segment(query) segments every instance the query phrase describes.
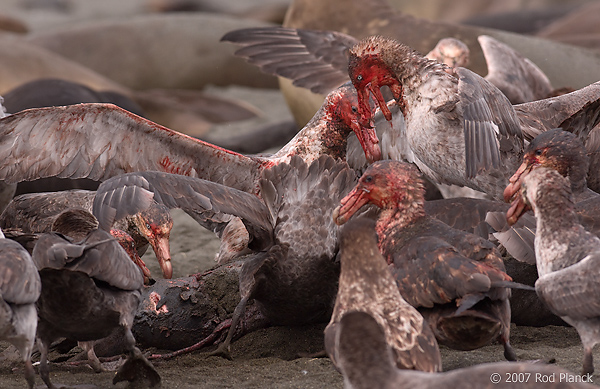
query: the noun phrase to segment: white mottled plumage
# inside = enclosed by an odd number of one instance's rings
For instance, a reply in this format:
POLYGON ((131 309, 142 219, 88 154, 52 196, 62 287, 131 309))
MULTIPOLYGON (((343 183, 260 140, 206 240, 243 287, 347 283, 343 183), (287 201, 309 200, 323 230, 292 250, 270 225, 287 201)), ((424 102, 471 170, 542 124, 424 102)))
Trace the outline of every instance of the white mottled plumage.
POLYGON ((583 374, 594 373, 592 349, 596 343, 600 343, 600 284, 598 280, 600 276, 600 239, 584 229, 579 222, 574 203, 569 181, 555 170, 546 168, 537 168, 524 177, 518 200, 533 208, 536 218, 537 225, 535 241, 536 260, 539 276, 535 285, 537 294, 550 310, 578 330, 584 349, 583 374))

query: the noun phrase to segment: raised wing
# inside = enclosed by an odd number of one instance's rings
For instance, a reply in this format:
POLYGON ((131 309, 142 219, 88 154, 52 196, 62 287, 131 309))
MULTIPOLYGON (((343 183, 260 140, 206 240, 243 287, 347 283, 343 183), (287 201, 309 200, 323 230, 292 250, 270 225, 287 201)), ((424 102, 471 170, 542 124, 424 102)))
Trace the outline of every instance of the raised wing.
POLYGON ((276 238, 279 243, 289 245, 291 255, 302 256, 316 258, 323 256, 334 258, 337 250, 338 240, 338 227, 331 216, 333 211, 340 201, 352 188, 356 182, 356 173, 344 162, 339 162, 324 154, 309 165, 298 156, 293 156, 289 163, 279 164, 264 171, 261 181, 261 194, 269 210, 269 214, 276 229, 276 238))
POLYGON ((115 180, 108 180, 101 184, 95 194, 92 207, 92 212, 98 221, 99 227, 108 232, 115 222, 125 217, 133 215, 149 208, 154 200, 154 193, 140 185, 128 185, 120 187, 114 187, 115 180))
POLYGON ((552 86, 548 78, 535 64, 507 45, 487 35, 480 35, 478 39, 486 59, 488 70, 488 74, 485 78, 503 92, 508 98, 512 104, 518 104, 541 99, 547 98, 553 90, 552 86))
POLYGON ((470 70, 460 67, 455 70, 459 77, 458 87, 463 111, 463 121, 465 142, 466 174, 467 178, 474 178, 480 171, 499 167, 500 161, 500 152, 518 151, 523 148, 522 135, 519 122, 511 104, 503 93, 487 81, 470 70))
POLYGON ((485 219, 494 231, 492 234, 502 246, 504 246, 509 254, 519 261, 534 265, 536 264, 535 251, 534 245, 536 228, 536 223, 535 216, 531 213, 527 213, 523 214, 517 223, 511 227, 506 220, 506 210, 500 211, 488 212, 485 219))
MULTIPOLYGON (((572 116, 581 111, 586 111, 586 105, 596 100, 600 99, 600 81, 570 93, 559 96, 517 105, 514 108, 519 118, 525 139, 529 141, 534 138, 542 132, 549 129, 560 127, 568 119, 572 116)), ((587 107, 593 109, 592 105, 587 107)))
POLYGON ((52 176, 67 178, 89 178, 102 181, 116 175, 136 171, 160 171, 202 178, 234 187, 246 191, 255 191, 254 181, 260 169, 261 159, 244 156, 187 136, 142 118, 111 104, 90 103, 61 107, 30 109, 0 119, 0 178, 10 183, 52 176))
POLYGON ((359 41, 348 35, 339 32, 327 31, 317 31, 279 27, 263 27, 238 30, 227 33, 221 40, 245 46, 234 53, 246 59, 250 63, 256 65, 265 73, 284 77, 293 80, 294 85, 306 88, 315 93, 326 94, 349 80, 348 71, 348 50, 359 41))
POLYGON ((249 247, 258 251, 271 245, 273 241, 273 228, 266 205, 255 195, 209 181, 185 176, 160 172, 139 172, 121 175, 104 182, 99 189, 97 196, 100 202, 109 203, 116 194, 115 200, 123 199, 120 195, 124 190, 136 192, 135 187, 140 188, 143 197, 146 190, 152 192, 156 201, 170 208, 180 208, 195 218, 200 214, 208 214, 209 216, 217 214, 225 214, 237 216, 241 218, 253 239, 249 247))

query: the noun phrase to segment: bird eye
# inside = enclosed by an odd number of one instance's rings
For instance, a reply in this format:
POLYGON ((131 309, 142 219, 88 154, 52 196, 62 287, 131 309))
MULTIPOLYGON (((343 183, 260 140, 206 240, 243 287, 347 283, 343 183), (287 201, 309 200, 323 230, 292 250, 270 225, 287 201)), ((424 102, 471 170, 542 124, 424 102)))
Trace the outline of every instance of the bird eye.
POLYGON ((149 231, 151 228, 151 227, 149 223, 146 223, 146 227, 149 231))
POLYGON ((373 178, 373 177, 369 175, 370 176, 366 176, 364 180, 365 183, 369 183, 372 182, 373 178))
POLYGON ((352 106, 351 109, 352 113, 356 113, 358 112, 358 108, 356 106, 352 106))
POLYGON ((539 149, 535 150, 535 155, 537 156, 541 156, 543 152, 543 150, 542 149, 539 149))
POLYGON ((357 81, 362 81, 363 80, 363 76, 359 74, 357 77, 357 81))

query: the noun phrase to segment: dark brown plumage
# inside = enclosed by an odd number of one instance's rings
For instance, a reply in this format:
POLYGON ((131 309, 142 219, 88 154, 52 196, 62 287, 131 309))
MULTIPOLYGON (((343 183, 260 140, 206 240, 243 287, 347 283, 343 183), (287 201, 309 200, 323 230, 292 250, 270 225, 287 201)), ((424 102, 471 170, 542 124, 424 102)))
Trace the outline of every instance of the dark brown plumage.
POLYGON ((123 249, 107 231, 95 229, 88 233, 83 241, 76 243, 62 235, 55 233, 42 234, 37 241, 33 254, 33 259, 39 271, 42 284, 42 291, 37 303, 39 319, 38 332, 41 355, 40 374, 45 384, 50 388, 55 388, 49 377, 49 369, 47 363, 48 349, 52 341, 62 337, 80 341, 82 346, 87 350, 90 363, 97 371, 102 369, 93 349, 93 341, 109 336, 116 330, 124 331, 126 348, 130 354, 129 359, 142 360, 138 367, 144 369, 143 377, 150 377, 149 387, 160 383, 160 376, 135 347, 135 340, 131 332, 134 316, 140 300, 143 276, 140 270, 129 258, 123 249))
POLYGON ((325 348, 334 363, 339 369, 337 338, 341 319, 349 312, 354 311, 368 312, 384 330, 386 343, 392 348, 394 364, 399 368, 436 372, 442 370, 441 358, 435 336, 419 312, 405 300, 399 292, 395 279, 388 271, 386 261, 381 255, 377 246, 377 236, 375 232, 375 222, 371 219, 364 217, 349 222, 342 230, 340 238, 340 251, 341 271, 337 296, 332 317, 325 331, 325 348))
POLYGON ((329 215, 334 207, 355 182, 356 174, 347 164, 323 155, 308 165, 300 156, 292 156, 289 163, 281 163, 263 170, 259 181, 262 200, 251 194, 208 181, 177 175, 155 172, 132 173, 116 177, 105 182, 107 189, 118 189, 124 185, 137 185, 153 192, 157 200, 169 207, 178 207, 191 214, 207 211, 239 217, 250 234, 248 247, 254 252, 245 258, 244 266, 240 275, 241 300, 233 315, 233 321, 228 337, 219 350, 227 354, 237 324, 248 300, 254 299, 271 323, 283 325, 297 325, 328 320, 330 316, 337 288, 336 282, 339 274, 339 263, 335 261, 338 249, 337 227, 329 215))
POLYGON ((364 205, 370 203, 382 209, 377 222, 377 230, 379 247, 397 281, 402 296, 412 305, 418 308, 429 322, 439 342, 454 348, 466 350, 480 347, 496 339, 504 344, 506 358, 514 360, 516 356, 509 343, 510 311, 508 300, 510 292, 505 286, 510 277, 506 274, 502 260, 494 245, 483 238, 454 229, 438 220, 426 215, 424 209, 423 186, 417 169, 412 165, 396 161, 380 161, 371 165, 364 173, 355 189, 343 199, 333 216, 337 223, 343 223, 364 205))

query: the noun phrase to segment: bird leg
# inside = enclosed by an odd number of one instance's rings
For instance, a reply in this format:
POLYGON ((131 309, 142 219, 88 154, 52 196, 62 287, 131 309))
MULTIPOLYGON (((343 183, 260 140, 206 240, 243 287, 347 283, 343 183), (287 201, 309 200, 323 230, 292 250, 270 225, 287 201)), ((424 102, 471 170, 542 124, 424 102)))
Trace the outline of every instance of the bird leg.
POLYGON ((582 375, 587 375, 587 374, 591 375, 594 371, 593 359, 592 348, 591 346, 584 346, 584 353, 583 364, 582 375))
POLYGON ((40 357, 40 365, 39 369, 40 375, 43 381, 49 389, 57 389, 51 382, 49 377, 48 354, 49 342, 47 343, 38 338, 38 342, 41 356, 40 357))
POLYGON ((29 389, 33 389, 35 384, 35 371, 32 364, 31 359, 30 357, 27 357, 24 362, 25 362, 25 377, 28 384, 29 389))
POLYGON ((244 296, 236 307, 234 311, 228 333, 226 339, 219 345, 217 349, 209 354, 211 356, 220 356, 227 359, 231 360, 230 348, 231 342, 237 326, 245 309, 249 296, 244 296))
POLYGON ((125 380, 135 383, 135 387, 146 387, 151 388, 160 386, 161 380, 160 376, 154 367, 144 356, 141 352, 135 345, 135 339, 131 331, 130 326, 125 326, 125 335, 127 347, 129 351, 129 355, 126 361, 118 370, 113 379, 113 385, 125 380))
POLYGON ((101 363, 95 353, 94 348, 94 341, 84 341, 86 342, 80 341, 82 342, 78 342, 79 346, 84 349, 87 355, 88 359, 88 363, 96 373, 105 372, 107 370, 102 367, 101 363))
POLYGON ((503 345, 504 349, 504 356, 506 360, 511 361, 517 361, 517 357, 516 353, 510 344, 508 337, 505 337, 505 335, 500 335, 500 341, 503 345))
POLYGON ((267 261, 271 257, 266 253, 262 253, 258 255, 247 259, 242 268, 240 275, 240 279, 239 286, 241 298, 233 313, 229 330, 226 338, 214 352, 210 353, 211 356, 214 355, 223 357, 231 360, 230 347, 233 336, 243 314, 248 301, 256 289, 258 281, 257 278, 257 274, 260 269, 267 261))

